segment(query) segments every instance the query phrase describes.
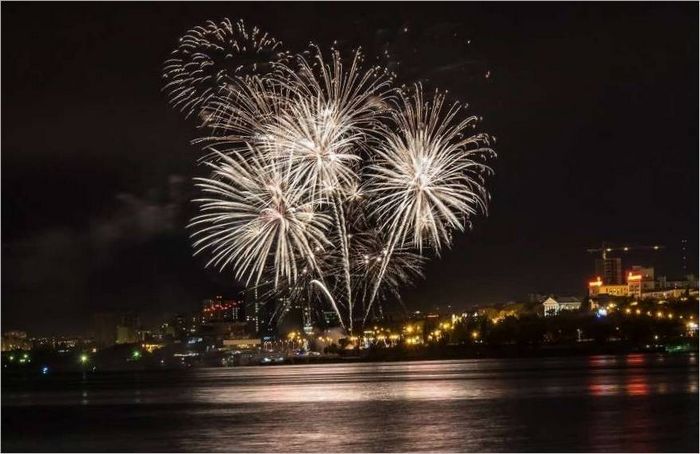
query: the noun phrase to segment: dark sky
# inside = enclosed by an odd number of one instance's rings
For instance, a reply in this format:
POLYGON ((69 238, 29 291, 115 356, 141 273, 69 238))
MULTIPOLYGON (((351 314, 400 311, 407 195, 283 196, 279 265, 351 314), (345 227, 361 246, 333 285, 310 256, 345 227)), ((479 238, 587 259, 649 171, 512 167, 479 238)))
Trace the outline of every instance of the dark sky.
POLYGON ((484 128, 498 137, 490 216, 476 221, 474 231, 458 237, 452 250, 427 266, 427 279, 403 294, 411 309, 450 304, 457 307, 519 299, 534 291, 584 295, 593 259, 584 249, 607 241, 628 244, 665 244, 666 251, 655 259, 660 274, 680 275, 680 239, 691 240, 690 268, 697 271, 698 194, 698 4, 681 4, 426 4, 398 2, 383 4, 113 4, 2 4, 2 329, 20 328, 39 334, 84 332, 95 311, 117 308, 135 309, 146 315, 195 309, 202 298, 235 289, 231 277, 202 269, 202 263, 192 258, 185 226, 191 213, 191 178, 204 172, 193 164, 199 151, 188 143, 198 132, 167 104, 161 90, 160 67, 183 31, 207 19, 242 18, 281 39, 289 50, 302 50, 309 41, 353 47, 359 44, 372 53, 389 48, 403 80, 422 79, 428 87, 445 88, 485 117, 484 128))

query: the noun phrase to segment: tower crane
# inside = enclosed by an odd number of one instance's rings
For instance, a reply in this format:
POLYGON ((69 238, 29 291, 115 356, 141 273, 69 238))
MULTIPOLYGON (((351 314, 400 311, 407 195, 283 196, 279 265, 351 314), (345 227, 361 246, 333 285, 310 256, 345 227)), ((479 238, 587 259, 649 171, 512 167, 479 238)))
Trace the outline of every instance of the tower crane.
POLYGON ((605 260, 607 258, 606 254, 610 252, 622 252, 637 251, 646 250, 657 251, 665 248, 663 245, 644 245, 622 246, 611 247, 603 243, 600 248, 591 248, 587 249, 587 252, 592 253, 601 253, 601 257, 605 260))

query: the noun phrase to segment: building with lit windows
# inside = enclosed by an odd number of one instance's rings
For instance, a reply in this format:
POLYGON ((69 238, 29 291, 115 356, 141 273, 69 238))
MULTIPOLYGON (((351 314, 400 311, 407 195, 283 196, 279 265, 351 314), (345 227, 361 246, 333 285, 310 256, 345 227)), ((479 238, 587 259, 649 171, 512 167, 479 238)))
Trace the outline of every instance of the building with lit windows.
POLYGON ((14 330, 16 331, 8 331, 2 334, 2 351, 10 351, 19 349, 24 350, 29 350, 32 346, 26 332, 20 331, 14 330))
POLYGON ((698 285, 697 281, 693 275, 686 276, 686 279, 671 281, 667 280, 665 276, 660 276, 655 280, 654 267, 632 266, 625 275, 626 284, 606 284, 604 279, 600 275, 594 280, 589 282, 589 296, 594 298, 600 295, 605 295, 619 297, 632 297, 641 299, 660 298, 679 298, 697 290, 698 285))
POLYGON ((629 296, 629 286, 626 284, 615 284, 613 285, 609 284, 605 285, 599 276, 595 281, 589 282, 589 296, 596 297, 600 295, 619 296, 629 296))
POLYGON ((628 285, 630 282, 630 276, 640 276, 637 278, 633 279, 640 282, 640 291, 643 292, 654 290, 656 286, 655 278, 654 267, 646 267, 635 265, 628 270, 627 279, 628 285))
POLYGON ((545 316, 551 316, 556 315, 564 311, 575 311, 580 310, 582 302, 577 298, 572 296, 564 297, 548 297, 542 304, 545 316))
POLYGON ((214 297, 216 298, 204 300, 202 304, 202 316, 203 322, 232 322, 245 321, 245 315, 244 317, 245 308, 244 303, 233 299, 225 299, 221 296, 214 297))

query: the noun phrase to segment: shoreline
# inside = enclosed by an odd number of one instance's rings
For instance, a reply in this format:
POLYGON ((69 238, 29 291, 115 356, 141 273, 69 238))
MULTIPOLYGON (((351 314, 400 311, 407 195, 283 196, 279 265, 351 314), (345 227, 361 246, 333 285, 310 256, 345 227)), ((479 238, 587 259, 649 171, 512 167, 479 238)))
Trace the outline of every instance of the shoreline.
POLYGON ((369 362, 430 361, 468 359, 498 359, 521 358, 574 357, 605 355, 652 354, 681 354, 698 353, 698 344, 694 343, 685 349, 671 350, 666 346, 660 345, 640 346, 627 344, 623 345, 568 345, 546 346, 499 346, 495 347, 483 346, 478 347, 458 345, 417 349, 380 349, 366 352, 360 355, 345 354, 334 357, 298 358, 290 358, 283 364, 324 364, 358 362, 369 362))
MULTIPOLYGON (((255 362, 226 366, 215 364, 209 361, 203 361, 186 366, 158 366, 154 364, 142 364, 138 367, 98 367, 94 370, 82 372, 73 368, 56 368, 49 376, 79 374, 93 375, 107 373, 147 372, 151 371, 172 372, 206 368, 223 368, 273 367, 289 365, 311 365, 365 363, 380 363, 488 359, 564 358, 571 357, 641 355, 652 355, 657 354, 676 356, 698 354, 698 343, 683 345, 688 348, 673 349, 663 345, 638 346, 629 344, 603 345, 585 343, 584 345, 530 346, 500 346, 448 345, 439 347, 382 349, 362 351, 362 354, 354 355, 349 352, 335 356, 299 357, 290 357, 276 363, 262 364, 255 362)), ((14 383, 46 378, 34 369, 3 369, 3 377, 14 383)))

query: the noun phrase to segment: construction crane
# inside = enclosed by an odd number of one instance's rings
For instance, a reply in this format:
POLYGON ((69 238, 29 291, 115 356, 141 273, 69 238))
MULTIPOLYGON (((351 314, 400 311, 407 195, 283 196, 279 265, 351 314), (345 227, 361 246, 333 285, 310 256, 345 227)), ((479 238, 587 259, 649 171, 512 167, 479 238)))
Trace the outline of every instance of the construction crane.
POLYGON ((602 259, 606 259, 607 258, 606 254, 610 252, 624 252, 646 250, 657 251, 665 248, 663 245, 643 245, 625 246, 609 247, 604 242, 600 248, 593 248, 587 249, 587 252, 592 253, 601 253, 602 259))

